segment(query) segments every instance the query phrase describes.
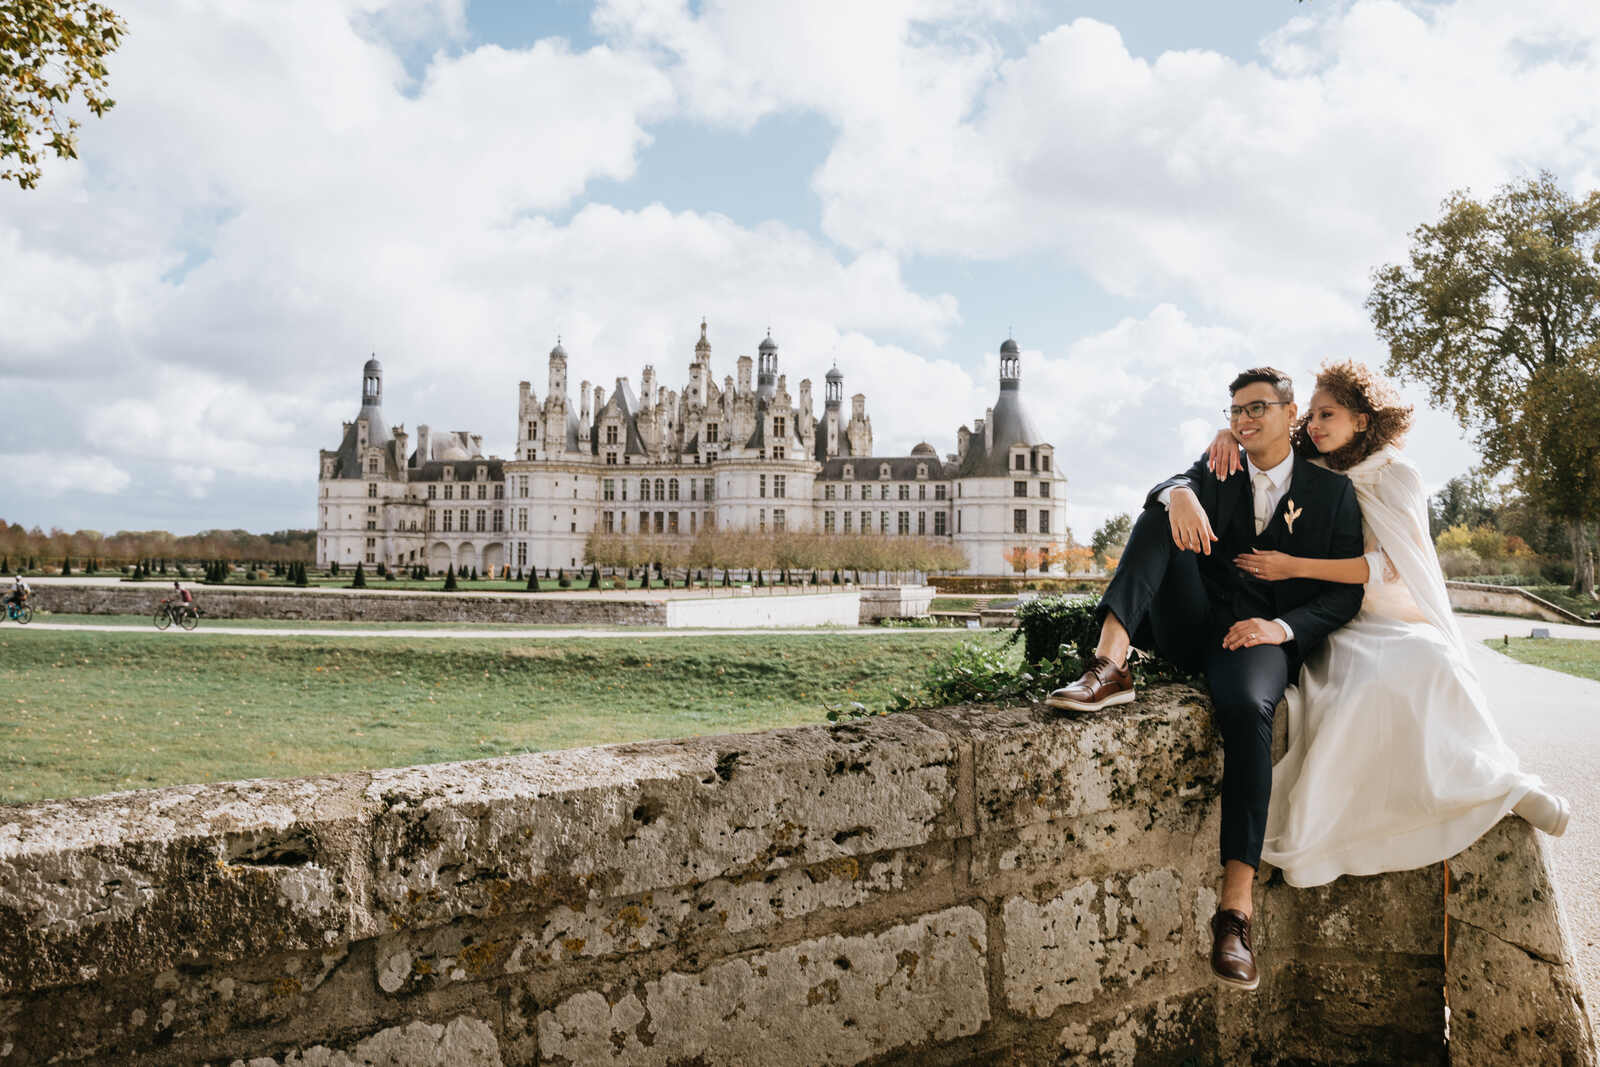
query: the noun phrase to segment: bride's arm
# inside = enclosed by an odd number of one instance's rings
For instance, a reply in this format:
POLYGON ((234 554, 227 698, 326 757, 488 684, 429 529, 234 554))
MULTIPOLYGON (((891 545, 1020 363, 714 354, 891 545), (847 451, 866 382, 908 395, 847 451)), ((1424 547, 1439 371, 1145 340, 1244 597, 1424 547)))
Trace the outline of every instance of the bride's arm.
POLYGON ((1244 572, 1262 580, 1275 581, 1294 578, 1319 580, 1343 584, 1365 585, 1369 580, 1371 569, 1368 556, 1334 559, 1299 557, 1273 551, 1252 551, 1236 557, 1235 564, 1244 572))

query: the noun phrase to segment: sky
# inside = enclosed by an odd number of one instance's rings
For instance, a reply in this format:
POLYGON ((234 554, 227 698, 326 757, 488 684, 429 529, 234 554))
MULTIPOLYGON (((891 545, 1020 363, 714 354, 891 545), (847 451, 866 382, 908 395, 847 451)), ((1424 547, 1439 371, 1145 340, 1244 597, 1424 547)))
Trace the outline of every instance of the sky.
MULTIPOLYGON (((1374 269, 1405 257, 1409 234, 1457 190, 1481 197, 1547 168, 1574 194, 1600 180, 1600 6, 1589 0, 1143 2, 1010 0, 695 0, 237 0, 116 0, 130 32, 109 64, 114 110, 83 122, 79 160, 48 162, 38 189, 0 184, 0 457, 0 519, 48 529, 302 529, 314 526, 317 459, 357 414, 362 363, 374 353, 384 364, 384 414, 391 423, 481 433, 487 453, 513 455, 518 381, 545 395, 546 354, 560 336, 570 376, 606 387, 653 364, 662 385, 681 390, 704 316, 718 381, 771 330, 792 395, 838 363, 848 395, 864 392, 879 454, 903 454, 924 439, 944 453, 997 396, 998 345, 1012 335, 1022 348, 1022 400, 1066 472, 1069 521, 1078 541, 1194 458, 1220 425, 1232 374, 1265 363, 1289 371, 1305 397, 1324 359, 1385 360, 1364 307, 1374 269)), ((1478 462, 1468 433, 1403 384, 1419 414, 1407 448, 1432 489, 1478 462)))

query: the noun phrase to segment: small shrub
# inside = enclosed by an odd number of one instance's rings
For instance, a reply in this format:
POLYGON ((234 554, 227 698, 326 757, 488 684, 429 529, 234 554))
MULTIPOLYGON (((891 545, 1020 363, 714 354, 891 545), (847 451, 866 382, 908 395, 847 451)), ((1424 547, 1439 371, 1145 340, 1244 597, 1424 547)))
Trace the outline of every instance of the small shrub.
POLYGON ((443 591, 456 591, 458 587, 456 574, 454 569, 447 568, 443 591))
POLYGON ((367 588, 367 584, 364 570, 364 566, 362 562, 358 561, 351 583, 350 588, 357 589, 367 588))
POLYGON ((564 569, 558 570, 557 583, 560 588, 570 588, 571 584, 571 579, 566 573, 564 569))
POLYGON ((526 583, 526 591, 539 592, 541 588, 537 568, 533 568, 529 570, 526 583))
MULTIPOLYGON (((1440 566, 1445 576, 1454 579, 1482 572, 1484 560, 1474 551, 1467 547, 1442 549, 1438 554, 1440 566)), ((1445 539, 1442 533, 1440 540, 1445 539)))

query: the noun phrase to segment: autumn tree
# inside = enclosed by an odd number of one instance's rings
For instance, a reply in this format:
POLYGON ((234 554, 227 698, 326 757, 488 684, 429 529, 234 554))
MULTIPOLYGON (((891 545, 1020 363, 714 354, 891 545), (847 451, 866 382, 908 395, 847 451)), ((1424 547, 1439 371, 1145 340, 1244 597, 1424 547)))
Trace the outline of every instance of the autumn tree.
POLYGON ((106 93, 108 73, 104 61, 118 46, 127 28, 115 11, 91 0, 8 0, 0 5, 0 167, 0 180, 14 180, 23 189, 33 188, 41 177, 40 158, 47 149, 62 159, 76 158, 78 120, 61 115, 77 96, 88 110, 98 117, 115 105, 106 93))
POLYGON ((1566 522, 1574 563, 1573 593, 1595 596, 1595 527, 1600 518, 1600 485, 1581 475, 1592 459, 1573 421, 1585 417, 1580 399, 1597 393, 1595 349, 1600 329, 1600 192, 1575 200, 1546 172, 1536 178, 1505 186, 1485 204, 1457 191, 1444 201, 1440 220, 1414 229, 1408 262, 1379 268, 1366 304, 1378 333, 1389 345, 1388 373, 1426 385, 1432 402, 1451 411, 1462 426, 1473 432, 1489 473, 1510 469, 1516 484, 1541 510, 1566 522))
POLYGON ((1092 535, 1089 547, 1096 562, 1103 565, 1109 552, 1119 549, 1125 545, 1131 533, 1132 519, 1128 513, 1120 513, 1107 519, 1092 535))

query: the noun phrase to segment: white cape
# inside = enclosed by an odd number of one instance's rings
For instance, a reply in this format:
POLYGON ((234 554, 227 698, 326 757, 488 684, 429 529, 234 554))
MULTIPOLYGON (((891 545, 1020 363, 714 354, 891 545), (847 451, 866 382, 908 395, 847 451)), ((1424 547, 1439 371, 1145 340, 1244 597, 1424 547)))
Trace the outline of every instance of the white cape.
POLYGON ((1456 855, 1500 820, 1541 779, 1523 772, 1495 726, 1454 617, 1428 529, 1427 497, 1417 470, 1391 445, 1348 470, 1361 508, 1367 552, 1379 550, 1358 616, 1332 634, 1303 666, 1297 684, 1286 691, 1289 747, 1274 769, 1262 860, 1280 869, 1291 886, 1320 886, 1343 874, 1363 875, 1422 867, 1456 855))

